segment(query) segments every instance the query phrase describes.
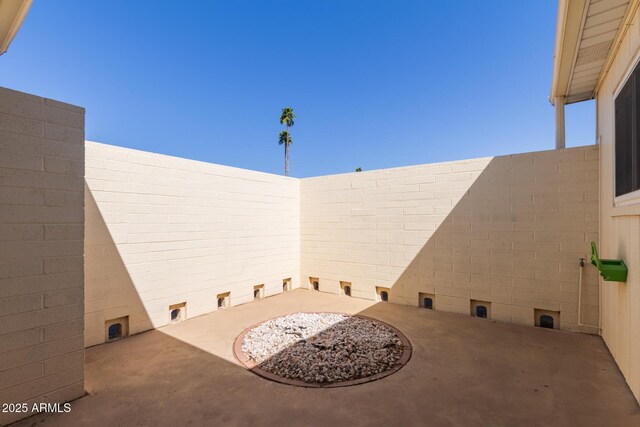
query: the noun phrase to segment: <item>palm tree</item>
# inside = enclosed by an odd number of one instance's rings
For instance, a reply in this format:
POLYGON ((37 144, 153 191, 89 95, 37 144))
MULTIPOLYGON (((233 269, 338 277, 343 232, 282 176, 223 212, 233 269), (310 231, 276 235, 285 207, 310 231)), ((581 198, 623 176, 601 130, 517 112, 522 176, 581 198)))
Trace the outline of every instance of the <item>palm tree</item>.
POLYGON ((289 156, 289 152, 288 145, 289 145, 293 142, 292 138, 287 130, 286 130, 279 132, 279 142, 278 140, 279 145, 285 145, 285 176, 288 176, 289 171, 288 164, 289 156))
POLYGON ((280 119, 280 123, 286 125, 286 130, 279 133, 279 144, 282 145, 284 144, 285 152, 285 176, 289 176, 289 145, 293 142, 290 133, 289 128, 294 125, 294 120, 296 117, 291 107, 286 107, 282 109, 282 113, 280 119))

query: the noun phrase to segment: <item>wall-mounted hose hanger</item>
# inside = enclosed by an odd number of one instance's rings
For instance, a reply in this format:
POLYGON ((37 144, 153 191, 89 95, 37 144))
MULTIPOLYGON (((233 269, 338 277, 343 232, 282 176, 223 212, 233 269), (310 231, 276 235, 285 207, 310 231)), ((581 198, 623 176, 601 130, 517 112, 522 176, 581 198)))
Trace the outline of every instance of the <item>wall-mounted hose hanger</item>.
POLYGON ((622 259, 600 259, 598 255, 596 244, 595 242, 591 242, 591 263, 599 269, 601 275, 605 281, 626 282, 628 270, 626 265, 622 259))

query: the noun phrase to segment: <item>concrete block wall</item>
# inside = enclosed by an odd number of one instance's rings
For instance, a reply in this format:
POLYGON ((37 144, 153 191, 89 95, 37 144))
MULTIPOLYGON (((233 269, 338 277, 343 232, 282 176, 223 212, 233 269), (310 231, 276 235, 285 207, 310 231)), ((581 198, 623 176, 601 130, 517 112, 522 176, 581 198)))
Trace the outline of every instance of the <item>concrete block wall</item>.
MULTIPOLYGON (((83 297, 83 274, 84 194, 83 187, 84 165, 84 109, 57 101, 0 88, 0 403, 27 403, 29 411, 33 403, 67 402, 84 394, 83 297)), ((32 414, 0 412, 0 424, 8 423, 32 414)))
MULTIPOLYGON (((588 258, 591 240, 598 241, 598 147, 584 147, 460 161, 301 179, 301 282, 309 285, 309 277, 319 278, 320 291, 340 293, 340 281, 351 282, 353 297, 376 299, 376 287, 390 288, 389 302, 419 306, 419 293, 435 294, 435 309, 470 314, 471 300, 491 302, 491 318, 534 326, 534 310, 560 311, 561 329, 597 333, 597 328, 578 326, 578 303, 579 257, 588 258)), ((582 323, 598 326, 598 283, 596 270, 587 264, 583 270, 582 323)))
POLYGON ((253 301, 254 285, 264 285, 265 296, 281 293, 284 279, 291 278, 294 289, 299 283, 299 183, 297 179, 87 142, 86 147, 86 230, 85 247, 86 259, 85 342, 87 346, 103 343, 106 337, 105 321, 128 316, 130 334, 169 324, 169 306, 186 302, 187 319, 217 310, 217 295, 229 292, 231 306, 253 301))

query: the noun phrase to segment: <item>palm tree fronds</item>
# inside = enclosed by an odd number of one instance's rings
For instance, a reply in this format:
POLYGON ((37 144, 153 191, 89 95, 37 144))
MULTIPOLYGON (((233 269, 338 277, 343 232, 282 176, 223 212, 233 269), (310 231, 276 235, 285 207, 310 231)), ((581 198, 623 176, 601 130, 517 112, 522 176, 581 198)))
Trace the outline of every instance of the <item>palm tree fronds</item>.
POLYGON ((286 125, 290 127, 294 125, 294 120, 296 117, 293 111, 293 108, 290 107, 286 107, 282 109, 282 113, 280 119, 280 123, 286 125))
POLYGON ((286 131, 281 131, 279 134, 279 142, 278 140, 279 145, 288 144, 289 146, 292 142, 292 139, 290 134, 285 130, 286 131))

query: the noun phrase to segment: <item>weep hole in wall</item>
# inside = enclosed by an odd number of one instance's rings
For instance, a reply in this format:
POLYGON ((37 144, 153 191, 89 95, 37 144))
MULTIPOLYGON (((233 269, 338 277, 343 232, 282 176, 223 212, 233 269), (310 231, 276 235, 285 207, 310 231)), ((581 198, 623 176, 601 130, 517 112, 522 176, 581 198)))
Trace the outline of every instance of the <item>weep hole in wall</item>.
POLYGON ((182 322, 180 321, 186 320, 186 302, 175 304, 169 306, 169 310, 170 322, 173 323, 182 322))
POLYGON ((258 300, 264 298, 264 284, 262 284, 254 286, 253 291, 254 300, 258 300))
POLYGON ((560 329, 560 312, 540 309, 534 309, 535 322, 535 326, 544 328, 553 329, 560 329))
POLYGON ((490 319, 491 317, 491 303, 486 301, 474 300, 470 300, 470 312, 471 316, 476 317, 490 319))
POLYGON ((310 287, 310 289, 317 291, 319 291, 319 278, 313 277, 309 277, 310 287))
POLYGON ((419 306, 423 308, 430 309, 435 309, 435 296, 434 294, 426 293, 419 293, 419 306))
POLYGON ((388 302, 390 293, 390 288, 384 287, 377 287, 376 285, 376 301, 388 302))
POLYGON ((291 290, 291 278, 288 278, 283 280, 283 292, 285 292, 291 290))
POLYGON ((218 309, 222 309, 226 308, 230 306, 230 292, 226 292, 217 295, 217 307, 218 309))
POLYGON ((107 320, 105 323, 105 341, 109 342, 117 340, 124 337, 128 336, 129 332, 129 316, 125 316, 115 319, 107 320))
POLYGON ((349 282, 341 281, 340 283, 341 295, 349 296, 350 298, 351 294, 351 282, 349 282))

